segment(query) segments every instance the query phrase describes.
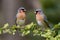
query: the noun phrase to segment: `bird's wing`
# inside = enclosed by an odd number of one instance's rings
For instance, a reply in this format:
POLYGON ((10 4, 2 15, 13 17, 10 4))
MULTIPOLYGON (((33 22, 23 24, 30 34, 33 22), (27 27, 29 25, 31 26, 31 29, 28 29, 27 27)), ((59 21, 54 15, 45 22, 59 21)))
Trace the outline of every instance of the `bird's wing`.
POLYGON ((52 28, 52 25, 48 22, 47 17, 43 14, 42 14, 44 17, 44 21, 49 28, 52 28))

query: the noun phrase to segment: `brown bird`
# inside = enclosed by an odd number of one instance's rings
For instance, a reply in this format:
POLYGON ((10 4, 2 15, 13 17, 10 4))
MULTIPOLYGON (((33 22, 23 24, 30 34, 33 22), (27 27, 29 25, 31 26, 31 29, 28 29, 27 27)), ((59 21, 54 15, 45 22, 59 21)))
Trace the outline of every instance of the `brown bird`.
POLYGON ((43 13, 41 9, 37 9, 35 10, 36 16, 36 20, 38 24, 41 28, 43 30, 47 29, 45 28, 50 28, 50 24, 49 24, 47 19, 45 15, 43 13))
POLYGON ((16 25, 19 25, 20 26, 25 24, 26 17, 26 13, 25 15, 26 9, 24 7, 20 7, 18 10, 18 13, 16 15, 16 25))

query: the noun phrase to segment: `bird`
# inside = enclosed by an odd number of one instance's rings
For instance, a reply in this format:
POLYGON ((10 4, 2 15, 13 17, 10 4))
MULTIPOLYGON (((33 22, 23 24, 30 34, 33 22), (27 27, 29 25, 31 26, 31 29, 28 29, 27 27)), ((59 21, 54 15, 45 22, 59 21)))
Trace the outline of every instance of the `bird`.
POLYGON ((48 21, 47 18, 43 12, 42 9, 38 8, 40 9, 36 9, 34 13, 36 14, 36 18, 37 24, 42 28, 40 29, 44 30, 48 28, 51 28, 51 26, 48 21))
POLYGON ((16 25, 19 26, 23 26, 25 24, 26 16, 26 9, 24 7, 20 7, 17 12, 16 17, 16 25))

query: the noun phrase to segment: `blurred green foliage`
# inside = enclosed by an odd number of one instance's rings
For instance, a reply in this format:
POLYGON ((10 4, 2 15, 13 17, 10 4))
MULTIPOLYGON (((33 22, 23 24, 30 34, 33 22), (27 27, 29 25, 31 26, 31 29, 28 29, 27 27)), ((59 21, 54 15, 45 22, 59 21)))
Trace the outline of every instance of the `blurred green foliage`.
POLYGON ((25 20, 27 20, 27 24, 32 22, 36 23, 36 20, 35 15, 37 14, 34 14, 34 10, 29 10, 26 15, 27 15, 27 19, 25 20))
POLYGON ((14 35, 15 35, 15 34, 17 31, 18 29, 18 31, 22 37, 23 36, 32 35, 30 36, 34 39, 31 40, 34 40, 36 37, 36 40, 39 39, 37 40, 42 40, 44 38, 47 40, 60 40, 60 23, 59 23, 55 25, 54 25, 52 29, 48 29, 50 28, 44 30, 43 32, 40 27, 37 27, 35 23, 32 22, 32 23, 25 25, 24 28, 20 28, 24 26, 18 26, 14 25, 10 27, 9 28, 9 24, 8 23, 4 24, 4 26, 0 28, 0 34, 8 33, 14 35))
POLYGON ((60 0, 40 0, 41 4, 42 2, 42 7, 44 11, 44 12, 46 15, 49 21, 50 21, 55 24, 59 22, 60 22, 60 0))

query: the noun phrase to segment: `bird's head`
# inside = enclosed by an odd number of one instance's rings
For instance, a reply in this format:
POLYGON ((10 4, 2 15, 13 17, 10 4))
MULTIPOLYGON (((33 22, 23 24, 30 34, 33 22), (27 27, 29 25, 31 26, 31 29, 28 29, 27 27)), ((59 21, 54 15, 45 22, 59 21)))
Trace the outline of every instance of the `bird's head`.
POLYGON ((41 14, 42 12, 42 10, 40 9, 36 9, 34 13, 36 13, 37 15, 37 13, 41 14))
POLYGON ((20 12, 26 12, 26 9, 24 7, 20 7, 18 10, 18 12, 22 13, 20 12))

